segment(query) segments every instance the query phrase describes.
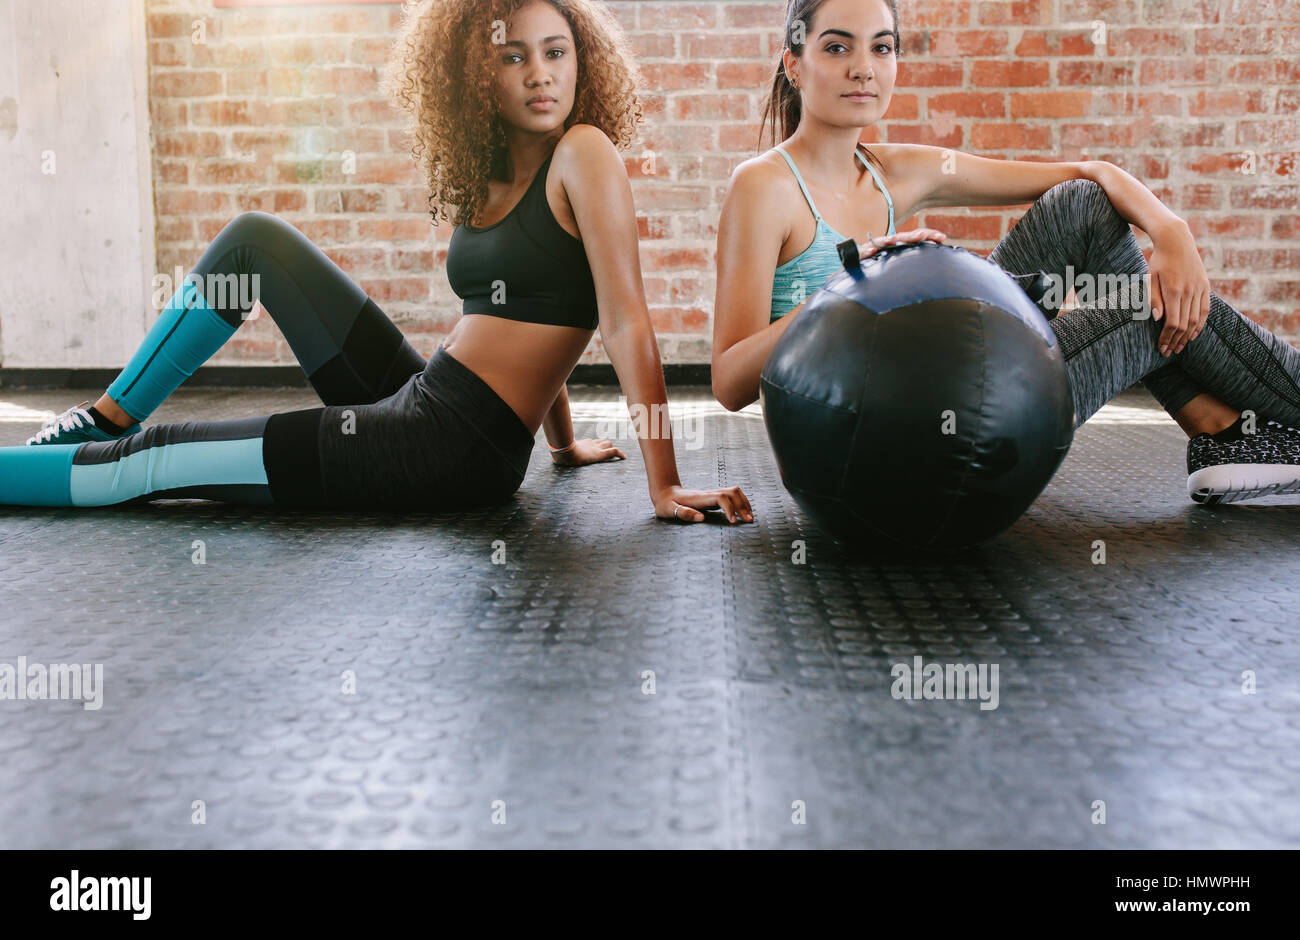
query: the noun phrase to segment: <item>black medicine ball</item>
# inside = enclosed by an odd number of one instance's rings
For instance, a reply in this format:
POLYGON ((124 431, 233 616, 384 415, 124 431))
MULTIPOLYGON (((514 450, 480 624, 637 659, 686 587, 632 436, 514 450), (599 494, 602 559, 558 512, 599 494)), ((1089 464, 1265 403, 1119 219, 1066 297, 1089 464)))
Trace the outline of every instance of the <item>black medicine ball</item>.
POLYGON ((760 379, 760 402, 783 483, 803 509, 829 535, 865 546, 952 549, 987 541, 1013 524, 1044 489, 1071 446, 1074 410, 1061 350, 1042 312, 1010 275, 977 254, 956 247, 925 242, 887 248, 833 276, 798 314, 767 360, 760 379))

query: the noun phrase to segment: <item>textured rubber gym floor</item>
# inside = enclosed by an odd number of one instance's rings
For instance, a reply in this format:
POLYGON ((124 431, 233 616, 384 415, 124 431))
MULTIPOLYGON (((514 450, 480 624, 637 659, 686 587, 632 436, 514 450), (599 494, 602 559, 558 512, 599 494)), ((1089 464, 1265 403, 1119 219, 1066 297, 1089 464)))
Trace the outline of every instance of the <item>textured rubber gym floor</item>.
MULTIPOLYGON (((517 499, 495 510, 456 515, 293 514, 212 503, 172 501, 126 510, 0 510, 0 663, 103 663, 103 708, 67 701, 0 701, 0 844, 9 847, 1216 847, 1300 847, 1300 497, 1283 497, 1211 509, 1185 497, 1184 436, 1141 392, 1128 392, 1083 428, 1058 475, 1026 517, 991 545, 947 563, 851 558, 808 527, 781 485, 758 411, 722 413, 704 390, 671 389, 683 481, 696 487, 741 484, 757 511, 754 526, 654 522, 636 443, 621 441, 629 461, 572 470, 554 469, 540 443, 517 499), (892 665, 923 662, 999 664, 999 703, 892 698, 892 665), (806 564, 792 564, 792 542, 806 540, 806 564), (1248 670, 1258 691, 1242 693, 1248 670)), ((180 391, 154 420, 233 418, 314 404, 310 391, 180 391)), ((40 416, 95 394, 0 390, 0 444, 21 443, 40 416)), ((617 389, 571 389, 578 434, 621 412, 617 389)))

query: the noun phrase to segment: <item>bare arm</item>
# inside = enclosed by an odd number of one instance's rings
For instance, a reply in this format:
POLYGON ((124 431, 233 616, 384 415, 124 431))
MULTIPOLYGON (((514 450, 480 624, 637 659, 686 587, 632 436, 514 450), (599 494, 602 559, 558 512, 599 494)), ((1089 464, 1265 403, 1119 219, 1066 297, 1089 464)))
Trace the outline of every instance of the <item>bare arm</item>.
POLYGON ((1047 162, 1006 160, 983 157, 944 148, 920 145, 899 145, 889 150, 891 171, 905 178, 908 190, 917 194, 917 202, 912 208, 912 213, 938 207, 1019 205, 1033 202, 1051 187, 1068 180, 1086 177, 1086 162, 1047 162))
MULTIPOLYGON (((730 411, 738 411, 759 399, 761 372, 767 360, 783 334, 806 305, 806 301, 789 313, 730 346, 725 352, 719 354, 716 338, 713 359, 713 392, 717 401, 730 411)), ((715 337, 717 328, 715 319, 715 337)))
POLYGON ((556 150, 567 194, 582 235, 596 289, 601 337, 627 401, 645 464, 650 495, 658 517, 701 522, 705 517, 698 509, 719 506, 731 521, 752 521, 752 510, 738 487, 706 491, 683 490, 675 460, 662 365, 645 298, 639 258, 638 230, 630 185, 620 154, 605 134, 595 127, 577 124, 565 136, 556 150))
POLYGON ((1145 185, 1121 168, 1105 161, 1039 163, 1028 161, 993 160, 939 148, 910 146, 901 151, 902 161, 923 194, 922 206, 1021 204, 1035 200, 1055 184, 1071 179, 1088 179, 1098 183, 1121 218, 1141 228, 1151 239, 1155 250, 1150 261, 1152 315, 1166 318, 1159 342, 1165 356, 1180 350, 1201 332, 1210 309, 1210 285, 1188 224, 1160 201, 1145 185))
POLYGON ((1090 161, 1084 164, 1084 176, 1100 185, 1121 217, 1140 228, 1156 242, 1171 233, 1181 236, 1190 232, 1186 222, 1167 207, 1145 185, 1118 166, 1105 161, 1090 161))
POLYGON ((1157 319, 1165 319, 1158 342, 1162 354, 1167 356, 1179 352, 1202 332, 1211 308, 1211 286, 1190 228, 1184 220, 1167 207, 1142 183, 1119 167, 1104 161, 1092 161, 1085 165, 1087 177, 1102 187, 1118 214, 1127 221, 1138 226, 1150 236, 1154 249, 1149 262, 1151 313, 1157 319))
POLYGON ((761 164, 751 163, 739 167, 733 174, 718 222, 717 272, 712 353, 712 390, 717 401, 730 411, 737 411, 758 399, 760 371, 777 342, 805 305, 769 324, 772 301, 772 282, 782 244, 788 234, 775 188, 767 178, 769 170, 761 164))
MULTIPOLYGON (((639 262, 638 233, 630 185, 620 156, 612 143, 599 129, 573 128, 560 146, 568 145, 564 167, 575 170, 572 187, 565 178, 567 193, 582 234, 596 288, 601 337, 628 403, 629 413, 635 417, 638 405, 648 413, 667 412, 666 390, 658 351, 648 313, 639 262)), ((667 487, 680 485, 670 434, 639 438, 652 496, 667 487)))
POLYGON ((555 448, 564 448, 573 443, 575 439, 571 418, 567 388, 562 386, 552 406, 543 419, 543 427, 548 443, 555 448))
MULTIPOLYGON (((788 237, 789 207, 773 177, 773 166, 751 161, 738 168, 732 177, 719 222, 717 295, 715 301, 712 371, 714 397, 727 409, 735 412, 759 399, 761 371, 777 343, 806 306, 806 300, 770 323, 773 279, 782 246, 788 237)), ((901 244, 926 239, 943 240, 943 234, 927 227, 876 238, 873 245, 901 244)), ((812 296, 821 284, 806 284, 806 294, 812 296)))
MULTIPOLYGON (((736 411, 758 399, 760 373, 773 349, 804 304, 769 325, 772 276, 786 235, 772 220, 782 218, 780 207, 763 198, 776 187, 764 185, 761 165, 738 168, 732 179, 719 224, 717 298, 715 302, 713 357, 713 390, 716 399, 729 410, 736 411)), ((1048 163, 991 159, 942 148, 919 145, 877 145, 877 150, 888 152, 890 175, 900 181, 899 190, 916 194, 916 202, 906 211, 907 216, 935 207, 1018 205, 1033 202, 1054 185, 1072 179, 1093 179, 1104 189, 1121 216, 1146 231, 1157 245, 1183 243, 1188 236, 1187 226, 1137 180, 1118 167, 1102 161, 1048 163)), ((882 244, 899 241, 931 230, 920 230, 880 240, 882 244)), ((1183 334, 1171 333, 1170 341, 1176 344, 1183 334)))
POLYGON ((1101 186, 1121 216, 1155 238, 1168 229, 1178 230, 1185 223, 1162 203, 1146 186, 1119 167, 1104 161, 1075 161, 1043 162, 993 159, 941 148, 906 144, 891 151, 891 166, 916 179, 922 197, 913 212, 936 207, 1017 205, 1033 202, 1054 185, 1072 179, 1091 179, 1101 186))

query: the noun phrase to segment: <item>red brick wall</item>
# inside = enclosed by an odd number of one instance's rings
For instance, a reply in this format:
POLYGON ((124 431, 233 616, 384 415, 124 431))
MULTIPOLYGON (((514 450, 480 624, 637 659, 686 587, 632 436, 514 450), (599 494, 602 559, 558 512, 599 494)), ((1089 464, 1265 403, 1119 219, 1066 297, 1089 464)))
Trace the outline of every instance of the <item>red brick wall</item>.
MULTIPOLYGON (((1128 169, 1192 225, 1216 291, 1267 327, 1300 341, 1300 1, 1283 0, 900 0, 904 52, 897 91, 885 120, 867 139, 925 143, 1016 159, 1107 159, 1128 169), (1093 45, 1097 20, 1105 25, 1106 43, 1093 45)), ((432 228, 400 123, 376 87, 400 11, 385 4, 217 8, 211 0, 150 0, 147 4, 159 272, 192 264, 212 237, 238 212, 254 208, 280 214, 304 231, 368 291, 427 355, 460 313, 443 268, 449 225, 432 228), (355 173, 341 172, 344 151, 355 153, 355 173), (204 21, 206 44, 193 42, 194 20, 204 21)), ((708 361, 717 213, 730 171, 754 152, 763 94, 778 56, 783 1, 623 2, 609 4, 634 41, 648 85, 643 139, 626 157, 638 208, 646 292, 665 361, 708 361), (655 152, 653 177, 640 174, 646 149, 655 152)), ((1026 207, 935 210, 899 223, 938 227, 963 246, 986 254, 1026 207)), ((226 363, 293 362, 268 317, 247 324, 216 361, 226 363)), ((597 337, 583 361, 606 361, 597 337)))

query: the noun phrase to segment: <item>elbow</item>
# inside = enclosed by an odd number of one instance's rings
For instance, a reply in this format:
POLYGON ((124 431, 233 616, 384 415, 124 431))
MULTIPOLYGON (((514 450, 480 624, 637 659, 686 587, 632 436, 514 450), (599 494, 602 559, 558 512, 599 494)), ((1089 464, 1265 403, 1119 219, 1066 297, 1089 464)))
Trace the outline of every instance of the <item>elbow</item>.
POLYGON ((715 385, 713 391, 714 396, 720 405, 730 412, 736 412, 744 405, 739 405, 729 396, 724 393, 715 385))
POLYGON ((718 373, 714 370, 712 381, 712 391, 716 401, 729 412, 738 412, 751 402, 741 400, 743 396, 738 395, 728 385, 725 381, 719 381, 718 373))
POLYGON ((719 359, 715 356, 710 368, 711 382, 711 391, 716 401, 730 413, 738 410, 734 403, 734 396, 730 393, 723 371, 720 367, 719 359))
POLYGON ((1106 172, 1113 164, 1103 160, 1089 160, 1080 162, 1077 170, 1078 174, 1077 178, 1097 181, 1100 174, 1106 172))

